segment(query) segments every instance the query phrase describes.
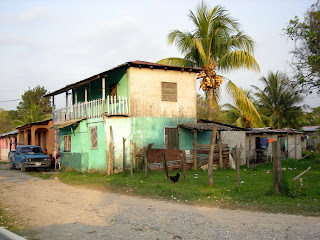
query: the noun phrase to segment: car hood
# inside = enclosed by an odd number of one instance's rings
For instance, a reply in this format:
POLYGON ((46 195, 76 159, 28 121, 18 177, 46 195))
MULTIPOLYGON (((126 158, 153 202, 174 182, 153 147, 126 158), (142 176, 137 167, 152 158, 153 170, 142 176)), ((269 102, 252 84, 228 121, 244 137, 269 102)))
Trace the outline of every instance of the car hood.
POLYGON ((36 158, 49 158, 47 155, 43 154, 24 154, 25 158, 33 159, 36 158))

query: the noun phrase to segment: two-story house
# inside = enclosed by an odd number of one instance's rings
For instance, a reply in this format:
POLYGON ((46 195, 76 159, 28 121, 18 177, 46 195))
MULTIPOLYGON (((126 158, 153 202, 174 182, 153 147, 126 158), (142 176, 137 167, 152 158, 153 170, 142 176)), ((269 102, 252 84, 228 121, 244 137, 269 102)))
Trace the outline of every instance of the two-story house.
POLYGON ((129 165, 130 150, 129 146, 130 141, 138 147, 145 147, 150 143, 154 143, 154 148, 170 148, 189 149, 192 144, 192 132, 179 130, 178 125, 182 123, 196 123, 196 74, 200 69, 178 67, 140 61, 131 61, 78 82, 68 85, 45 96, 51 97, 54 105, 54 96, 62 93, 66 94, 66 105, 72 98, 72 104, 61 109, 53 110, 53 128, 59 129, 60 139, 61 160, 64 167, 70 167, 84 171, 91 169, 106 170, 108 159, 110 135, 110 127, 112 127, 112 136, 114 144, 114 168, 122 169, 123 149, 123 138, 127 139, 125 153, 129 165))

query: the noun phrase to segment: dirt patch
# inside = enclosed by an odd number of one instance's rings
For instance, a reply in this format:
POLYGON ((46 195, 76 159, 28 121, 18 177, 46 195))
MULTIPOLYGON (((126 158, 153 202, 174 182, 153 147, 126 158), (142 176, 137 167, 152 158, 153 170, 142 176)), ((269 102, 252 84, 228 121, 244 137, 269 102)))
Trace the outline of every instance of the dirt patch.
POLYGON ((1 170, 0 175, 1 194, 0 201, 6 210, 19 219, 18 224, 25 224, 31 227, 26 233, 31 239, 223 239, 227 238, 236 239, 315 239, 320 238, 320 218, 262 213, 201 207, 195 207, 163 201, 140 198, 66 185, 53 178, 45 180, 27 175, 18 171, 1 170))

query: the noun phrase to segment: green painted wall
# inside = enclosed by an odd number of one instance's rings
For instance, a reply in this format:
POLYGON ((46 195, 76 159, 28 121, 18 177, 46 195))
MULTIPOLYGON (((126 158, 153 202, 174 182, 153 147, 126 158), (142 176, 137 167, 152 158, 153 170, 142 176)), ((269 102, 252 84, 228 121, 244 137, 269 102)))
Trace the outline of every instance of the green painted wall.
POLYGON ((104 129, 103 122, 102 118, 95 118, 81 121, 77 126, 60 129, 60 144, 62 167, 71 167, 78 170, 83 171, 90 169, 106 169, 106 160, 105 156, 106 147, 105 149, 104 129), (97 125, 98 141, 98 149, 91 149, 89 127, 97 125), (71 135, 71 152, 65 152, 64 149, 63 135, 71 135))
MULTIPOLYGON (((110 95, 110 86, 117 84, 118 84, 117 91, 118 96, 129 96, 128 85, 126 70, 127 69, 123 68, 111 73, 107 76, 105 77, 106 91, 106 96, 110 95)), ((98 80, 93 81, 88 84, 75 88, 74 94, 76 91, 77 97, 77 102, 84 102, 85 100, 85 89, 87 86, 88 90, 88 101, 90 101, 96 99, 101 99, 102 97, 102 80, 100 79, 96 79, 98 80)), ((73 94, 73 103, 75 103, 75 97, 73 94)))
MULTIPOLYGON (((75 127, 67 127, 60 130, 61 154, 63 167, 71 167, 78 170, 85 171, 91 169, 102 170, 106 170, 106 164, 109 152, 110 132, 110 126, 112 126, 112 130, 114 145, 114 169, 122 169, 123 159, 123 138, 126 138, 126 166, 130 167, 130 140, 136 144, 137 148, 144 147, 150 143, 154 143, 154 148, 164 148, 165 142, 165 127, 176 127, 181 123, 193 123, 195 119, 187 118, 174 118, 164 117, 160 118, 152 117, 137 117, 133 118, 125 117, 109 117, 102 120, 102 118, 90 119, 81 121, 79 125, 75 127), (98 133, 98 149, 90 149, 90 140, 89 127, 97 125, 98 133), (71 134, 71 152, 64 152, 63 136, 71 134)), ((189 130, 181 128, 179 132, 179 147, 183 150, 192 150, 193 138, 193 133, 189 130)), ((207 139, 211 140, 209 135, 205 132, 199 134, 199 143, 203 142, 207 144, 207 139)))

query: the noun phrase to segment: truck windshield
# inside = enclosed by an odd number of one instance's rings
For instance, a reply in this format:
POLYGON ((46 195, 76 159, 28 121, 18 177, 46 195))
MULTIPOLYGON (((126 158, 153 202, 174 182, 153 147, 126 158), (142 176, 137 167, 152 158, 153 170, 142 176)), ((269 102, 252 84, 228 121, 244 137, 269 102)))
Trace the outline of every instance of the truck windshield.
POLYGON ((42 149, 39 147, 24 147, 20 149, 20 153, 30 154, 41 153, 42 153, 42 149))

